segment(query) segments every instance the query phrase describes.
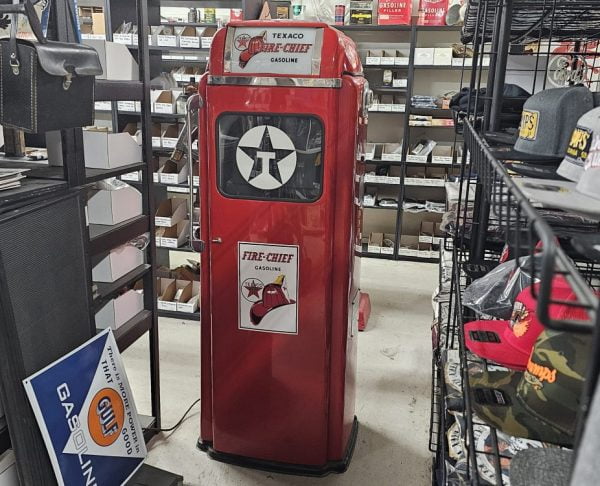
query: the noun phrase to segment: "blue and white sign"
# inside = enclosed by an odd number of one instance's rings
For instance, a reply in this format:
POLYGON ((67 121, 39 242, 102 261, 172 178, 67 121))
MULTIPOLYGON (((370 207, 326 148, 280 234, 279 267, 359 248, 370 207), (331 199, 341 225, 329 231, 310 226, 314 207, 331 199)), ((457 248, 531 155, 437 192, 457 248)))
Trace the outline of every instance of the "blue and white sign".
POLYGON ((24 381, 24 385, 46 445, 59 484, 71 486, 112 486, 125 484, 142 464, 147 453, 142 430, 123 364, 111 329, 108 329, 75 350, 24 381))

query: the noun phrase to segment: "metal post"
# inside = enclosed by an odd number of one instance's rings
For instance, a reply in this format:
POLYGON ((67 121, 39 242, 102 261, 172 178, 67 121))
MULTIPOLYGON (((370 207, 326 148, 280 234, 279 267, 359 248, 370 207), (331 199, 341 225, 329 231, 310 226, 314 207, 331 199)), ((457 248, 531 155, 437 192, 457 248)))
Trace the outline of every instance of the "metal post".
POLYGON ((504 87, 506 76, 506 71, 510 42, 513 8, 513 0, 505 0, 501 18, 495 67, 491 111, 489 123, 489 127, 490 131, 498 131, 500 128, 500 119, 502 108, 504 87))

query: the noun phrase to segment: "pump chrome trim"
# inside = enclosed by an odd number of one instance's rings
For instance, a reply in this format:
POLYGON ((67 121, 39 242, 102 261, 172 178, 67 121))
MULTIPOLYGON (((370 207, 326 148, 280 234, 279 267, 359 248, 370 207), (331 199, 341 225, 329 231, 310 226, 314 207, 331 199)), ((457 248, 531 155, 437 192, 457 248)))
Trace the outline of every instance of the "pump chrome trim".
POLYGON ((342 88, 342 78, 302 78, 280 77, 254 77, 232 76, 208 76, 208 84, 213 85, 257 86, 297 87, 310 88, 342 88))

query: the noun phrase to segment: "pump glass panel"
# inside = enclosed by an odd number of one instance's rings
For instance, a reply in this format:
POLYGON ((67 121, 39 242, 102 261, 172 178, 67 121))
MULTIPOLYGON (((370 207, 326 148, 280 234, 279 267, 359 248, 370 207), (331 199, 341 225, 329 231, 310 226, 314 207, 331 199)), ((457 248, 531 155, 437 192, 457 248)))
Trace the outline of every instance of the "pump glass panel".
POLYGON ((323 179, 323 126, 320 120, 314 116, 298 115, 287 116, 239 113, 235 114, 228 113, 220 116, 217 123, 218 188, 223 195, 234 198, 306 202, 318 201, 322 193, 323 179))

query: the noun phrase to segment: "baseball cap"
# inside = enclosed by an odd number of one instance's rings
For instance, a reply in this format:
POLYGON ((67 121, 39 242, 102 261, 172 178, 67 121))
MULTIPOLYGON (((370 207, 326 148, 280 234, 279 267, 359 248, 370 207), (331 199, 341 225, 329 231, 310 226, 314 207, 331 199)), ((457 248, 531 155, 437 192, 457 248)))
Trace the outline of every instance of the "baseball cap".
POLYGON ((564 178, 558 174, 555 166, 549 165, 529 163, 518 161, 504 163, 505 168, 516 173, 516 174, 527 177, 542 179, 560 180, 564 178))
POLYGON ((545 330, 541 333, 536 342, 524 372, 514 371, 485 371, 480 375, 471 378, 471 393, 474 412, 485 422, 510 435, 566 446, 572 446, 576 429, 576 423, 591 347, 589 336, 545 330))
POLYGON ((581 176, 578 183, 567 181, 552 181, 541 179, 527 178, 515 179, 515 182, 529 199, 537 202, 546 207, 568 210, 596 219, 600 219, 600 174, 600 133, 594 133, 581 176))
POLYGON ((574 182, 578 182, 584 171, 584 166, 590 150, 594 133, 600 133, 600 107, 592 109, 581 117, 572 133, 565 157, 558 169, 557 174, 565 178, 574 182))
POLYGON ((582 115, 594 108, 594 98, 590 90, 585 86, 548 89, 537 93, 529 98, 524 104, 519 131, 519 135, 513 150, 501 151, 494 151, 494 155, 501 160, 535 160, 541 162, 554 163, 558 164, 564 157, 570 142, 572 133, 582 115))
MULTIPOLYGON (((519 370, 525 370, 534 344, 544 328, 537 316, 537 303, 533 291, 537 294, 540 284, 536 283, 520 292, 514 303, 512 315, 510 321, 498 320, 483 320, 471 322, 465 325, 465 342, 468 349, 482 358, 493 361, 508 368, 519 370)), ((552 319, 586 319, 587 315, 584 310, 560 304, 551 304, 549 308, 549 314, 552 319)), ((578 299, 563 276, 554 279, 551 291, 551 300, 574 301, 578 299)))

